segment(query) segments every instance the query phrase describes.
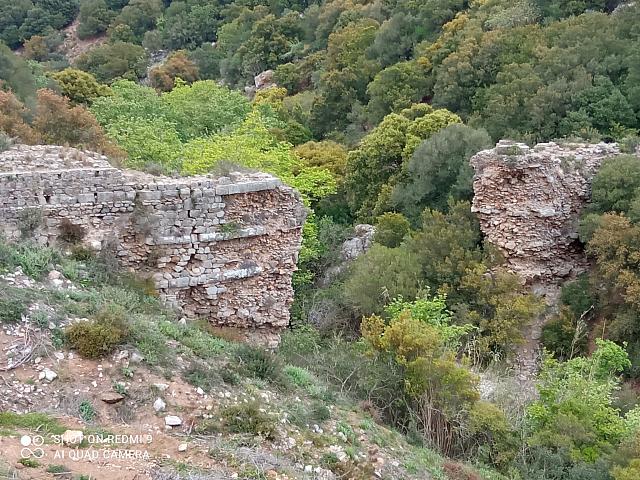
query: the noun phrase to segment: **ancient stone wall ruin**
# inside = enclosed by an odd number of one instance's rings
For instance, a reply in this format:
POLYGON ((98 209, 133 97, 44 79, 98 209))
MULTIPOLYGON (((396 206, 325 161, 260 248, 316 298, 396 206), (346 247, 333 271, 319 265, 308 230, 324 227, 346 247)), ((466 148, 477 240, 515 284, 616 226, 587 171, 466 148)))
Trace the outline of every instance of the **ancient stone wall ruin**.
POLYGON ((602 143, 592 145, 543 143, 531 148, 524 144, 501 140, 495 148, 479 152, 470 161, 475 171, 474 184, 474 196, 472 209, 477 215, 482 231, 488 240, 499 248, 505 257, 507 267, 532 285, 553 284, 586 270, 587 265, 578 236, 579 215, 590 198, 591 182, 603 159, 620 153, 618 145, 602 143))
POLYGON ((43 219, 32 234, 40 244, 59 244, 70 224, 81 226, 84 244, 117 257, 122 265, 151 277, 163 298, 182 309, 186 316, 207 318, 216 325, 239 328, 245 334, 267 343, 277 341, 279 331, 288 325, 289 309, 293 296, 291 281, 296 265, 306 211, 297 193, 270 175, 258 173, 231 173, 226 176, 160 177, 115 168, 102 156, 69 148, 46 146, 16 146, 0 154, 0 233, 11 239, 19 240, 26 219, 41 215, 43 219))

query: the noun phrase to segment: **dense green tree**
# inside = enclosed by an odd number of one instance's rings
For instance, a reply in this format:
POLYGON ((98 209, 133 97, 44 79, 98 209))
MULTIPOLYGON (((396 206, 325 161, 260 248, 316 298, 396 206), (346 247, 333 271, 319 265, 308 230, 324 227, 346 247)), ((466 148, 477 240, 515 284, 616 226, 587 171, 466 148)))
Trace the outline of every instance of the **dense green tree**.
POLYGON ((218 85, 213 81, 208 80, 196 82, 191 85, 181 84, 162 96, 163 102, 171 108, 181 136, 186 139, 209 135, 220 131, 231 126, 239 124, 249 112, 250 106, 245 97, 240 93, 218 85))
POLYGON ((321 167, 331 171, 340 181, 344 177, 347 159, 347 151, 345 147, 340 144, 333 141, 328 140, 319 142, 312 141, 296 146, 295 151, 307 165, 321 167))
POLYGON ((94 75, 99 82, 110 82, 116 79, 121 78, 133 80, 140 78, 145 74, 148 61, 147 55, 142 47, 130 43, 120 42, 115 42, 98 46, 83 54, 76 61, 77 67, 94 75))
POLYGON ((68 68, 59 72, 55 72, 51 76, 60 88, 62 94, 76 104, 83 104, 88 105, 95 99, 99 97, 111 95, 111 89, 103 84, 98 83, 93 75, 83 71, 71 68, 68 68))
POLYGON ((164 13, 162 31, 165 44, 171 49, 192 48, 199 46, 206 42, 216 41, 216 32, 222 22, 221 7, 222 2, 202 0, 187 0, 185 1, 172 1, 164 13))
POLYGON ((450 197, 456 200, 469 200, 472 195, 472 179, 473 173, 469 163, 471 156, 479 151, 492 145, 491 139, 485 131, 477 130, 461 124, 452 124, 437 132, 418 147, 406 163, 405 170, 393 190, 392 203, 411 218, 417 219, 425 207, 441 210, 446 209, 450 197))
POLYGON ((78 15, 79 24, 77 30, 77 34, 80 39, 83 39, 104 33, 115 16, 115 12, 109 9, 105 0, 82 0, 80 4, 79 17, 78 15))
POLYGON ((418 62, 399 62, 379 72, 369 84, 367 88, 367 93, 369 97, 369 102, 367 106, 367 112, 372 125, 380 122, 384 116, 392 112, 397 112, 423 100, 430 93, 430 79, 425 68, 418 62))
POLYGON ((162 9, 163 5, 161 0, 131 0, 122 10, 118 16, 114 20, 113 26, 122 25, 127 25, 131 30, 137 43, 141 43, 145 32, 155 29, 158 19, 162 14, 162 9))
POLYGON ((0 43, 0 89, 13 91, 21 101, 33 100, 36 92, 35 80, 27 63, 21 58, 17 56, 4 45, 0 43))
POLYGON ((382 313, 384 306, 396 297, 401 296, 406 299, 414 299, 419 292, 420 284, 420 267, 411 253, 401 248, 390 248, 376 243, 370 250, 356 259, 349 276, 344 285, 344 291, 348 300, 356 311, 362 315, 369 315, 382 313))
POLYGON ((407 235, 412 230, 409 221, 401 214, 388 212, 376 218, 374 241, 380 244, 391 248, 395 248, 399 246, 407 235))
POLYGON ((347 165, 346 188, 349 195, 348 199, 353 212, 363 219, 367 219, 390 208, 392 185, 400 172, 404 161, 410 157, 421 142, 449 124, 460 122, 460 118, 445 110, 433 110, 427 105, 418 105, 415 109, 404 111, 400 114, 388 114, 379 125, 364 138, 358 148, 350 152, 347 165), (411 120, 406 115, 411 116, 414 112, 418 116, 411 120))
POLYGON ((628 155, 614 157, 604 160, 602 166, 594 178, 592 185, 592 194, 590 211, 599 213, 614 212, 628 213, 632 207, 633 201, 640 193, 640 161, 636 156, 628 155))

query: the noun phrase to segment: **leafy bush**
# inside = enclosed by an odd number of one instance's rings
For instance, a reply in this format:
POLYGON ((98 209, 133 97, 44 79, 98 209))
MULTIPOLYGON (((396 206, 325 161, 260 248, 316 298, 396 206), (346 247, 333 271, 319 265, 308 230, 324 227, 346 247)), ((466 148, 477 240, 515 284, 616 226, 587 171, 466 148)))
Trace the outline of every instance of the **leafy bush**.
POLYGON ((372 316, 364 319, 361 326, 363 337, 373 354, 387 359, 400 367, 403 375, 404 393, 410 414, 421 429, 421 433, 425 439, 444 453, 450 453, 464 449, 464 429, 466 413, 479 399, 477 388, 478 378, 463 365, 459 365, 456 358, 457 348, 461 338, 468 330, 468 326, 460 327, 451 325, 443 297, 424 299, 414 303, 396 302, 388 311, 390 318, 388 323, 378 316, 372 316))
POLYGON ((376 242, 387 247, 392 248, 398 247, 402 242, 404 238, 410 231, 410 224, 404 215, 397 213, 385 213, 377 218, 374 240, 376 242))
POLYGON ((240 363, 240 367, 251 376, 258 379, 268 381, 277 384, 285 384, 285 379, 283 372, 283 366, 279 358, 272 353, 262 348, 253 346, 246 344, 238 346, 235 353, 240 363))
POLYGON ((60 87, 61 93, 68 98, 75 104, 83 104, 88 105, 94 100, 99 97, 111 95, 112 91, 105 85, 98 83, 94 76, 89 73, 76 69, 70 68, 51 74, 51 76, 60 87))
POLYGON ((59 260, 59 253, 52 249, 47 247, 41 247, 30 244, 20 244, 16 249, 12 257, 13 264, 20 266, 25 274, 37 280, 41 279, 50 269, 53 263, 59 260))
POLYGON ((13 298, 3 298, 0 295, 0 323, 15 323, 21 320, 22 316, 26 314, 28 305, 21 299, 13 298))
POLYGON ((70 347, 76 350, 83 356, 87 358, 101 358, 113 352, 116 348, 127 340, 130 331, 124 308, 114 306, 104 308, 97 313, 94 318, 88 321, 83 321, 77 322, 65 328, 65 338, 70 347))
POLYGON ((214 388, 220 385, 220 381, 221 379, 216 370, 198 362, 193 362, 184 373, 183 377, 193 386, 201 388, 206 392, 210 392, 214 388))
POLYGON ((303 368, 291 365, 284 366, 283 372, 291 381, 295 385, 299 387, 307 387, 313 384, 314 380, 313 376, 310 372, 303 368))
POLYGON ((327 420, 331 417, 331 413, 329 409, 322 401, 316 400, 309 403, 305 402, 297 402, 288 406, 287 411, 288 418, 291 423, 300 427, 306 427, 315 424, 319 424, 327 420))
POLYGON ((345 295, 359 313, 366 315, 381 312, 385 304, 393 298, 400 296, 408 299, 415 298, 418 292, 421 269, 416 257, 405 249, 399 248, 394 249, 376 244, 363 255, 357 258, 353 264, 349 276, 345 282, 344 289, 345 295))
POLYGON ((92 403, 88 400, 83 400, 78 407, 78 413, 81 419, 86 422, 91 422, 97 417, 97 413, 92 403))
POLYGON ((233 433, 248 433, 270 439, 276 438, 276 421, 273 417, 262 411, 258 403, 252 402, 250 403, 243 403, 225 408, 220 414, 223 419, 224 427, 229 431, 233 433))
POLYGON ((98 81, 107 83, 119 78, 131 80, 136 80, 145 76, 148 59, 144 49, 140 46, 125 42, 117 41, 113 43, 109 43, 97 46, 87 52, 82 54, 76 61, 76 66, 80 69, 93 74, 98 81))

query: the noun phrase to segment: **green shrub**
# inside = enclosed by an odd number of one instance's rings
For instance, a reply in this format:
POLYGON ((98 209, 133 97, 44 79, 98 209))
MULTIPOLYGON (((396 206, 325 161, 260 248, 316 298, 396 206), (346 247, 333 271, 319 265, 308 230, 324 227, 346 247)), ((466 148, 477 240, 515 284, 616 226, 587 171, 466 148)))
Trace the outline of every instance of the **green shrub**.
POLYGON ((315 400, 309 403, 305 402, 299 402, 289 406, 287 410, 289 421, 293 424, 302 427, 314 424, 319 424, 327 420, 331 417, 331 413, 329 409, 322 401, 315 400))
POLYGON ((27 304, 23 300, 14 298, 5 299, 0 297, 0 323, 14 323, 19 322, 27 310, 27 304))
POLYGON ((242 379, 239 374, 227 366, 228 367, 221 370, 221 377, 224 382, 229 385, 236 385, 240 384, 242 379))
POLYGON ((410 223, 406 217, 399 213, 385 213, 377 218, 376 229, 374 237, 374 241, 389 248, 394 248, 399 246, 402 242, 404 238, 410 231, 410 223))
POLYGON ((114 351, 116 347, 124 342, 127 338, 129 334, 129 329, 126 318, 125 310, 120 307, 113 306, 106 307, 99 311, 94 318, 88 321, 78 322, 68 326, 65 330, 65 336, 70 347, 78 351, 83 357, 90 358, 100 358, 114 351))
POLYGON ((89 400, 83 400, 78 407, 78 413, 81 419, 86 422, 91 422, 96 418, 97 414, 93 405, 89 400))
POLYGON ((25 244, 19 246, 15 251, 13 257, 13 263, 20 266, 25 274, 34 279, 39 280, 50 270, 51 266, 54 262, 58 261, 60 257, 58 253, 52 249, 47 247, 40 247, 36 245, 29 244, 25 244))
POLYGON ((62 465, 50 465, 46 468, 47 473, 58 474, 68 473, 69 471, 70 470, 66 467, 62 465))
POLYGON ((217 372, 208 366, 194 361, 184 374, 184 378, 193 386, 201 388, 206 392, 210 392, 215 387, 219 385, 221 379, 217 372))
POLYGON ((30 468, 36 468, 40 466, 40 464, 37 460, 29 458, 21 458, 19 461, 20 464, 30 468))
POLYGON ((233 433, 248 433, 270 439, 274 438, 276 434, 276 421, 270 416, 262 411, 256 401, 249 403, 244 403, 226 408, 221 412, 224 424, 227 430, 233 433))
POLYGON ((303 368, 291 365, 284 366, 283 372, 291 381, 294 384, 299 387, 307 387, 313 384, 314 380, 312 374, 307 370, 303 368))
POLYGON ((275 383, 283 384, 285 379, 283 372, 283 367, 281 361, 272 353, 261 348, 243 344, 237 348, 236 353, 242 368, 251 376, 258 379, 275 383))

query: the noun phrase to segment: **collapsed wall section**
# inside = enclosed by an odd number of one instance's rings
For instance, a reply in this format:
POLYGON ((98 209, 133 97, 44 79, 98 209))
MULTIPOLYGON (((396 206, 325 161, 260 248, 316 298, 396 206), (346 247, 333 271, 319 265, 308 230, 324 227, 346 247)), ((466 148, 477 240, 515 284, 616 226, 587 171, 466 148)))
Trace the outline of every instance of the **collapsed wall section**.
POLYGON ((297 193, 270 175, 257 173, 231 173, 224 177, 202 176, 171 178, 154 176, 113 168, 103 156, 69 148, 45 146, 18 146, 0 154, 0 233, 12 239, 19 239, 34 218, 43 217, 31 233, 40 244, 62 243, 72 226, 80 227, 83 234, 82 242, 92 248, 117 257, 122 266, 151 277, 162 298, 178 307, 189 317, 204 317, 217 326, 234 328, 265 343, 278 341, 278 333, 289 323, 289 307, 293 298, 291 281, 301 243, 301 231, 306 211, 297 193))
POLYGON ((494 148, 477 153, 470 161, 475 173, 473 184, 474 192, 472 211, 477 214, 482 232, 488 240, 503 252, 507 268, 520 275, 528 284, 537 285, 553 284, 584 271, 587 265, 578 236, 579 216, 591 196, 591 182, 603 159, 620 153, 617 144, 541 143, 532 148, 524 144, 502 140, 494 148))

